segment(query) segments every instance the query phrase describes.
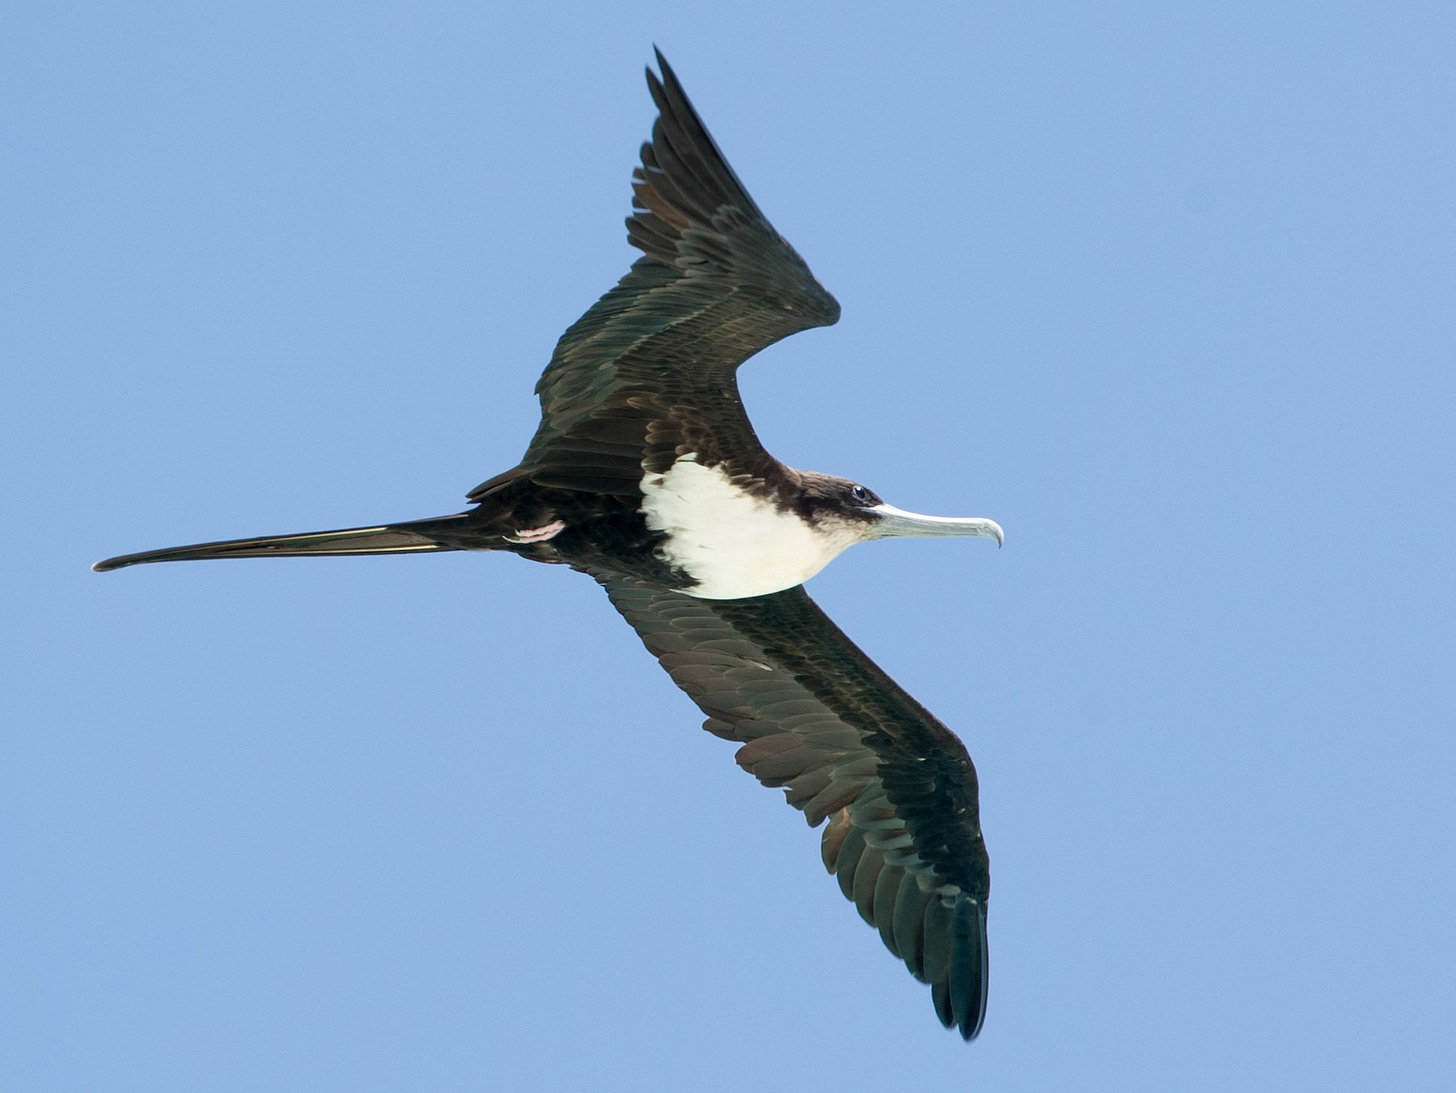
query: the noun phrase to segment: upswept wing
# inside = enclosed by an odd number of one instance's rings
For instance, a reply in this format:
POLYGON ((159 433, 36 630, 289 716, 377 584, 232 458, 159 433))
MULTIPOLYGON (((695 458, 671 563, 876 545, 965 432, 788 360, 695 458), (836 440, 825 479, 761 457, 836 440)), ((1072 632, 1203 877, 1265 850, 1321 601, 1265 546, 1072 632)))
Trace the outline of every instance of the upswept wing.
MULTIPOLYGON (((660 113, 634 175, 633 213, 627 221, 630 242, 644 252, 624 278, 563 334, 537 387, 544 418, 522 461, 522 468, 540 485, 635 496, 645 470, 665 470, 678 455, 707 447, 752 457, 763 452, 743 410, 734 375, 736 367, 761 349, 797 331, 837 322, 840 306, 816 281, 804 262, 767 221, 722 156, 659 51, 660 79, 649 70, 646 79, 660 113)), ((492 483, 487 483, 470 496, 476 500, 492 483)))
POLYGON ((862 915, 917 978, 930 984, 937 1016, 968 1040, 978 1035, 984 1018, 987 990, 986 914, 990 871, 978 819, 978 789, 975 771, 962 742, 883 672, 843 634, 801 588, 734 602, 695 599, 631 579, 594 573, 620 611, 675 681, 707 715, 706 730, 742 744, 735 759, 766 785, 784 787, 789 803, 803 812, 812 827, 828 819, 821 843, 824 863, 862 915))

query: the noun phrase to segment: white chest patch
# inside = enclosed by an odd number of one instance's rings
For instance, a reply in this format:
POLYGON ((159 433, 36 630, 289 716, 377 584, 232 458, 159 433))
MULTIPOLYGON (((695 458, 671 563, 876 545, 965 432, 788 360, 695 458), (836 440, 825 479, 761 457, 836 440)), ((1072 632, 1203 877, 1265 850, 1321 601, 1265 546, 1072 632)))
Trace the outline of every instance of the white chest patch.
POLYGON ((700 582, 685 594, 708 599, 732 599, 769 594, 800 585, 856 540, 847 530, 838 534, 810 527, 796 516, 781 512, 771 501, 756 498, 733 483, 722 467, 706 467, 696 461, 695 453, 680 457, 666 473, 646 477, 643 483, 643 506, 649 528, 669 535, 661 551, 665 560, 700 582))

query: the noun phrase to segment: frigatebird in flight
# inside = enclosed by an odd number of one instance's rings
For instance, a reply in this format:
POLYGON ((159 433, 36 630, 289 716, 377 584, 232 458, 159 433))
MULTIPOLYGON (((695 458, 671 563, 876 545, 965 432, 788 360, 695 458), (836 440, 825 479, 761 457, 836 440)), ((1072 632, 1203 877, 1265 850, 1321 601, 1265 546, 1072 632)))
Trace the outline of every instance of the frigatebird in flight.
POLYGON ((821 857, 847 897, 916 978, 930 985, 937 1017, 969 1041, 981 1030, 986 1007, 988 860, 979 823, 977 775, 961 741, 860 651, 812 601, 801 585, 853 543, 896 536, 978 536, 1002 541, 1002 530, 990 519, 927 517, 895 508, 855 481, 787 467, 764 451, 747 417, 736 385, 736 368, 756 353, 792 333, 837 322, 840 306, 764 216, 726 162, 659 51, 660 78, 648 69, 647 81, 659 115, 634 175, 629 241, 643 253, 625 276, 563 334, 537 387, 543 418, 520 463, 470 491, 471 510, 439 518, 342 530, 215 542, 119 556, 93 566, 100 572, 141 563, 214 558, 507 551, 537 562, 565 564, 595 578, 674 681, 705 712, 707 731, 739 743, 737 762, 824 829, 821 857))

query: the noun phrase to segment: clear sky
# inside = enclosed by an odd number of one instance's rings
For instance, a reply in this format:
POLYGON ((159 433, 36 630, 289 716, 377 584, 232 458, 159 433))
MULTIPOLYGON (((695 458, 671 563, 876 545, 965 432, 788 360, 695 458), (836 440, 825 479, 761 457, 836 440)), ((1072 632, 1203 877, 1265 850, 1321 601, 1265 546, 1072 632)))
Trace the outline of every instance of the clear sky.
POLYGON ((1456 1088, 1453 426, 1456 416, 1455 8, 1448 3, 76 4, 13 4, 3 39, 3 641, 4 1074, 9 1090, 1319 1090, 1456 1088), (791 464, 854 476, 906 509, 997 518, 1008 540, 880 543, 855 549, 814 580, 811 591, 851 635, 964 738, 978 765, 993 868, 991 1013, 979 1042, 963 1045, 820 869, 816 831, 739 769, 589 580, 501 555, 212 563, 90 574, 98 557, 179 543, 438 515, 518 458, 537 418, 531 388, 559 333, 628 268, 629 173, 654 115, 640 70, 660 44, 751 193, 845 307, 841 325, 791 338, 744 369, 745 398, 767 447, 791 464))

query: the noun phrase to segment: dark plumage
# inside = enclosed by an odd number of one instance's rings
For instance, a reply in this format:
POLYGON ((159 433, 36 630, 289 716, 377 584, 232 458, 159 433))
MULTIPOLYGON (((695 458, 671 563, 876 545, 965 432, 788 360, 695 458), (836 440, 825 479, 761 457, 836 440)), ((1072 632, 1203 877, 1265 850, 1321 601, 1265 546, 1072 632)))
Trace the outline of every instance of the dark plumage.
POLYGON ((734 374, 741 362, 784 336, 837 321, 840 307, 762 215, 714 144, 660 53, 661 80, 649 70, 648 85, 660 113, 636 171, 628 237, 643 253, 625 277, 563 334, 537 387, 543 419, 519 464, 470 491, 474 509, 452 516, 339 531, 235 540, 122 556, 97 564, 99 571, 145 562, 211 558, 501 550, 590 572, 674 680, 707 715, 707 730, 740 743, 737 761, 767 785, 780 787, 813 825, 824 823, 823 860, 847 896, 916 977, 930 984, 938 1018, 970 1040, 981 1030, 986 1001, 988 862, 979 824, 976 773, 961 742, 852 644, 797 585, 841 550, 863 539, 908 534, 1002 535, 991 521, 932 518, 901 512, 848 480, 786 468, 762 448, 742 406, 734 374))
POLYGON ((703 727, 716 735, 742 743, 736 761, 767 786, 780 786, 813 827, 829 819, 822 838, 823 861, 863 917, 916 977, 931 984, 936 1011, 942 1022, 973 1039, 984 1020, 987 983, 986 912, 990 870, 979 821, 976 772, 961 741, 880 669, 839 630, 801 587, 746 600, 709 601, 667 592, 640 581, 596 574, 613 602, 675 681, 709 718, 703 727))

